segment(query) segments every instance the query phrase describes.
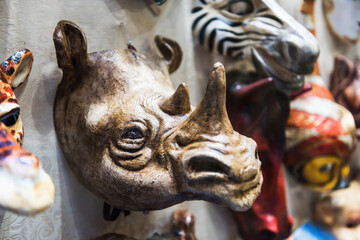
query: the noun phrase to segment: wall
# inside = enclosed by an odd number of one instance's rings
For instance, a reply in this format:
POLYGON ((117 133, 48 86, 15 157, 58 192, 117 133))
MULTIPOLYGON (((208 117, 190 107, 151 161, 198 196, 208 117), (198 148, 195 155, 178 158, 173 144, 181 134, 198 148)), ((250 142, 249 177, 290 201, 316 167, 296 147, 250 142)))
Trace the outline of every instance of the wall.
MULTIPOLYGON (((192 5, 192 0, 170 1, 162 8, 162 14, 157 18, 151 13, 144 0, 129 1, 123 0, 21 0, 1 0, 0 5, 0 57, 4 60, 19 49, 27 48, 32 50, 35 59, 31 75, 25 84, 15 91, 19 100, 25 131, 24 147, 38 156, 47 172, 52 176, 56 187, 55 205, 43 213, 32 217, 23 217, 0 209, 0 239, 86 239, 110 232, 116 232, 143 238, 157 232, 164 232, 170 229, 170 217, 175 208, 189 208, 197 217, 196 232, 199 239, 234 240, 238 239, 235 224, 229 211, 225 208, 204 202, 196 201, 188 202, 160 211, 156 211, 145 214, 141 212, 132 212, 130 216, 122 216, 114 223, 105 222, 102 218, 102 201, 86 190, 78 183, 64 160, 55 136, 52 115, 52 108, 57 86, 63 73, 57 67, 52 38, 52 33, 58 21, 63 19, 75 21, 88 36, 88 52, 125 47, 120 30, 120 23, 124 22, 134 44, 139 51, 156 51, 152 40, 155 34, 161 34, 177 40, 184 49, 184 59, 180 68, 171 77, 175 86, 182 82, 188 83, 192 104, 197 105, 202 97, 208 75, 214 61, 222 59, 218 56, 210 58, 204 50, 194 45, 191 34, 189 13, 192 5)), ((343 50, 353 54, 353 48, 347 46, 339 48, 340 44, 332 39, 321 45, 320 67, 326 80, 332 68, 332 57, 335 53, 343 50)), ((291 191, 288 195, 290 209, 292 213, 300 216, 299 220, 306 218, 307 199, 303 193, 303 189, 290 180, 291 191), (296 203, 291 199, 297 199, 296 203)), ((291 14, 298 15, 299 0, 293 1, 281 0, 280 2, 291 14)), ((321 1, 317 1, 317 24, 323 24, 320 8, 321 1)), ((323 36, 329 40, 327 29, 321 26, 318 30, 319 37, 323 36)))

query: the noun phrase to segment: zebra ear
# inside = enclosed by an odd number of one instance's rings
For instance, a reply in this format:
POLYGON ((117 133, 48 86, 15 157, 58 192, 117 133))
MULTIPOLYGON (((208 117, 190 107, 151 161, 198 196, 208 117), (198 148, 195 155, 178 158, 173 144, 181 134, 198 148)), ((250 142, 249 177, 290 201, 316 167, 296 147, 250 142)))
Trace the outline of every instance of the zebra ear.
POLYGON ((168 66, 168 69, 170 74, 176 71, 180 65, 182 60, 183 53, 181 48, 178 43, 173 40, 157 35, 155 38, 155 42, 158 48, 163 56, 163 58, 166 62, 168 66))
POLYGON ((53 34, 53 39, 56 51, 58 66, 64 71, 68 70, 72 70, 86 63, 87 57, 87 44, 86 37, 82 30, 74 23, 70 21, 66 21, 62 20, 57 25, 53 34))

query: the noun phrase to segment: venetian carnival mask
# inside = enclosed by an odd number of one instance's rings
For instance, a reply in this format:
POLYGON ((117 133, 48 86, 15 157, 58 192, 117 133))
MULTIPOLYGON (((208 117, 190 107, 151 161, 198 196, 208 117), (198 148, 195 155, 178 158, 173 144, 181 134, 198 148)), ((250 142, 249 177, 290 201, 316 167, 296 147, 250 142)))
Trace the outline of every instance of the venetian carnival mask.
POLYGON ((350 157, 356 146, 355 127, 354 120, 350 112, 343 107, 335 102, 330 92, 319 77, 312 77, 305 87, 309 87, 310 90, 302 93, 297 96, 291 101, 290 110, 290 115, 286 132, 286 151, 285 164, 295 178, 301 183, 315 190, 330 190, 338 188, 343 188, 348 186, 347 179, 350 171, 349 166, 350 157))
POLYGON ((226 84, 224 67, 220 63, 216 63, 210 75, 205 96, 197 108, 190 106, 189 94, 186 86, 181 83, 175 92, 169 79, 169 74, 175 71, 181 63, 182 51, 178 44, 172 40, 157 36, 155 41, 163 57, 131 50, 111 50, 87 54, 86 36, 77 25, 68 21, 60 21, 54 31, 54 40, 59 68, 63 69, 63 78, 58 88, 54 108, 54 120, 57 136, 66 159, 77 178, 90 190, 116 208, 127 210, 153 210, 165 208, 187 200, 200 199, 228 206, 237 211, 248 209, 258 195, 261 187, 262 181, 256 143, 234 131, 227 116, 225 105, 226 84))
POLYGON ((239 59, 245 59, 253 65, 260 80, 266 77, 272 77, 275 81, 276 86, 289 91, 300 89, 303 85, 304 79, 304 75, 309 74, 313 71, 315 62, 318 56, 319 52, 317 41, 312 34, 288 14, 273 0, 198 0, 196 5, 192 10, 193 19, 192 28, 194 38, 207 49, 212 52, 217 52, 222 55, 230 56, 239 59))
POLYGON ((50 206, 54 199, 54 186, 51 179, 47 173, 42 169, 38 159, 20 146, 23 138, 23 126, 20 117, 20 108, 13 91, 16 88, 26 79, 31 70, 33 59, 32 53, 28 50, 21 50, 0 64, 0 161, 0 207, 23 214, 33 214, 44 210, 50 206))

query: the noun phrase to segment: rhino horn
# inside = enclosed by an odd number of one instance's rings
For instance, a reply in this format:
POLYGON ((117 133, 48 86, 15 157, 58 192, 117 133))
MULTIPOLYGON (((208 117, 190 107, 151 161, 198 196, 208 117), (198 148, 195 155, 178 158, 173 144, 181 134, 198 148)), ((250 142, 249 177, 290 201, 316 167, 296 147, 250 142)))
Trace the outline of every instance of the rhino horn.
POLYGON ((198 123, 203 126, 211 126, 205 131, 209 134, 219 134, 220 132, 232 134, 233 133, 233 129, 227 114, 226 107, 226 77, 225 70, 224 66, 220 63, 215 63, 212 71, 209 77, 205 94, 202 100, 193 113, 189 116, 189 121, 193 121, 198 123))
POLYGON ((177 115, 183 115, 190 112, 191 109, 190 102, 189 92, 187 86, 183 83, 178 86, 178 87, 174 94, 168 98, 160 104, 160 109, 166 113, 170 115, 176 116, 177 115))
POLYGON ((170 74, 176 71, 180 65, 182 60, 182 57, 183 53, 181 48, 178 43, 170 39, 157 35, 155 38, 155 42, 159 50, 163 56, 163 58, 168 66, 168 70, 170 74))

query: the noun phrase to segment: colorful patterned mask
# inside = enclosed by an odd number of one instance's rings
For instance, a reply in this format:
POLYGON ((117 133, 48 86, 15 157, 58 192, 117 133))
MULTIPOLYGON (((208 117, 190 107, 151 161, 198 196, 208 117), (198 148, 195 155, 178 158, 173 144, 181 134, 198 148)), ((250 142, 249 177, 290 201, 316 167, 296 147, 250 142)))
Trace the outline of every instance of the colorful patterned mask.
POLYGON ((310 90, 300 94, 291 101, 290 114, 286 131, 286 151, 285 164, 295 178, 301 183, 315 190, 331 190, 337 188, 342 188, 347 186, 347 179, 349 172, 349 162, 351 155, 355 148, 356 144, 354 120, 350 112, 340 105, 336 103, 328 90, 320 78, 316 76, 312 76, 305 87, 309 87, 310 90))
POLYGON ((28 50, 23 50, 16 53, 0 65, 0 161, 0 207, 24 214, 33 214, 41 211, 49 207, 52 203, 54 199, 54 186, 51 179, 41 167, 38 158, 20 147, 22 142, 23 136, 23 126, 20 117, 20 109, 13 91, 17 87, 25 80, 30 72, 33 60, 32 53, 28 50))

